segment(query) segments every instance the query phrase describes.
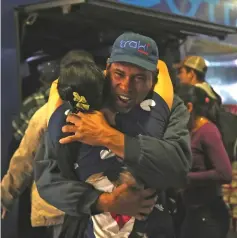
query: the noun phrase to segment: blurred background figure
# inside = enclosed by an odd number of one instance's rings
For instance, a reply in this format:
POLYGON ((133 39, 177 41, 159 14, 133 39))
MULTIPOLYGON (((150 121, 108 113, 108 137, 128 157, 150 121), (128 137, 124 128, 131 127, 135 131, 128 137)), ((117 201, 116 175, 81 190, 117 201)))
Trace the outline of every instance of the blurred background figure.
POLYGON ((59 66, 60 60, 50 60, 52 61, 41 62, 37 68, 39 77, 35 79, 36 83, 38 81, 40 82, 40 86, 38 90, 29 96, 25 98, 22 104, 20 114, 12 121, 13 133, 13 137, 11 143, 9 147, 9 158, 13 157, 18 162, 9 167, 8 173, 4 177, 1 183, 1 195, 2 219, 7 215, 7 211, 10 211, 15 202, 19 197, 19 212, 21 215, 21 219, 19 220, 20 226, 20 232, 19 237, 42 237, 44 234, 42 229, 38 229, 34 230, 31 229, 30 218, 31 210, 30 203, 30 187, 27 188, 29 181, 28 177, 31 178, 31 174, 28 174, 28 164, 24 162, 24 154, 26 150, 23 148, 20 149, 19 153, 14 154, 14 153, 20 144, 27 128, 31 118, 37 110, 45 104, 48 100, 51 85, 54 80, 58 78, 59 74, 59 66), (19 172, 14 171, 17 169, 19 172), (21 185, 19 188, 19 183, 21 185))
POLYGON ((185 59, 178 64, 173 65, 178 71, 178 75, 177 75, 180 82, 180 84, 184 84, 197 85, 207 92, 209 96, 210 97, 218 102, 218 104, 221 104, 221 98, 214 90, 206 81, 205 77, 208 69, 206 62, 204 58, 199 56, 187 56, 185 59))
POLYGON ((212 107, 215 106, 215 102, 202 88, 191 85, 186 85, 182 84, 178 90, 178 94, 184 102, 190 113, 189 127, 191 138, 191 147, 193 155, 193 164, 187 178, 187 185, 181 193, 185 214, 183 222, 181 226, 180 238, 225 238, 229 229, 229 213, 222 197, 221 184, 230 184, 232 177, 232 173, 231 164, 223 143, 220 132, 215 124, 215 122, 212 107))
POLYGON ((59 60, 51 60, 53 61, 44 62, 38 65, 37 70, 38 68, 40 87, 36 92, 29 96, 23 101, 19 115, 13 120, 12 125, 14 131, 13 132, 13 137, 14 137, 11 143, 10 152, 9 150, 10 155, 12 155, 18 146, 23 136, 28 125, 30 119, 37 110, 47 102, 49 95, 50 88, 51 84, 54 80, 58 78, 59 74, 59 60))
MULTIPOLYGON (((177 76, 179 80, 179 85, 177 90, 184 85, 194 85, 204 90, 213 103, 213 107, 210 108, 212 120, 217 126, 221 133, 223 143, 232 165, 233 182, 230 184, 223 185, 223 196, 226 203, 230 211, 232 217, 231 222, 231 228, 236 231, 236 213, 235 211, 237 202, 236 201, 237 192, 236 171, 236 156, 237 130, 237 116, 229 112, 228 107, 224 103, 228 102, 227 94, 230 95, 227 91, 223 89, 218 90, 218 94, 215 90, 216 89, 219 89, 216 85, 222 86, 219 81, 213 81, 213 78, 217 78, 223 76, 223 70, 226 74, 229 68, 224 67, 212 67, 217 66, 222 63, 217 64, 209 62, 201 56, 191 55, 193 56, 187 56, 184 60, 179 63, 174 65, 177 70, 177 76), (216 88, 214 89, 210 84, 210 83, 216 88)), ((178 195, 177 201, 178 209, 178 213, 174 216, 177 233, 179 233, 180 223, 181 225, 185 213, 182 200, 178 195)), ((230 102, 234 102, 235 99, 232 97, 230 102)), ((231 75, 232 71, 230 69, 228 75, 231 75)), ((230 86, 229 91, 233 90, 230 86)), ((229 66, 227 63, 225 66, 229 66)), ((233 86, 234 89, 234 83, 233 86)))

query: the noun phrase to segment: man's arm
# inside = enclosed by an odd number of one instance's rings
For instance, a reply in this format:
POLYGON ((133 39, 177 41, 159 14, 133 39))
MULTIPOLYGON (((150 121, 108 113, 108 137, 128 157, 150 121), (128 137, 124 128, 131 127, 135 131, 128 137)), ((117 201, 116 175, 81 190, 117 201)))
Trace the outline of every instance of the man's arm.
POLYGON ((191 150, 189 133, 187 126, 189 119, 189 114, 181 99, 175 95, 168 126, 165 132, 163 139, 158 139, 141 135, 136 138, 125 136, 124 162, 128 164, 139 178, 141 178, 146 185, 153 188, 164 189, 172 187, 182 187, 186 182, 186 177, 191 167, 191 150))
POLYGON ((16 151, 11 159, 10 165, 7 174, 3 178, 1 184, 1 203, 6 209, 10 210, 14 202, 25 189, 32 181, 33 175, 33 162, 39 141, 46 127, 46 117, 43 116, 47 114, 47 104, 42 107, 35 113, 30 121, 27 129, 19 147, 16 151))
MULTIPOLYGON (((39 194, 45 200, 59 209, 72 216, 91 215, 103 212, 112 212, 125 215, 136 216, 139 220, 144 216, 139 213, 148 214, 151 212, 151 208, 155 205, 155 198, 146 199, 153 195, 155 191, 149 189, 135 192, 129 188, 129 185, 125 184, 113 190, 113 193, 104 193, 94 188, 91 184, 81 181, 69 179, 62 176, 58 166, 57 161, 54 157, 54 148, 47 133, 46 133, 40 144, 35 160, 35 179, 39 194)), ((67 151, 62 156, 66 158, 67 151)))
POLYGON ((119 156, 124 159, 124 161, 143 182, 149 187, 161 189, 166 189, 170 187, 182 187, 186 182, 186 176, 191 166, 191 156, 189 132, 187 126, 189 119, 189 114, 185 106, 180 98, 175 95, 168 126, 162 139, 159 139, 148 136, 140 135, 137 137, 130 137, 109 126, 101 113, 97 112, 90 114, 79 113, 78 115, 70 115, 67 117, 67 121, 75 125, 67 125, 62 128, 64 132, 76 133, 60 140, 61 143, 69 143, 75 141, 80 141, 87 144, 94 145, 105 146, 119 156))

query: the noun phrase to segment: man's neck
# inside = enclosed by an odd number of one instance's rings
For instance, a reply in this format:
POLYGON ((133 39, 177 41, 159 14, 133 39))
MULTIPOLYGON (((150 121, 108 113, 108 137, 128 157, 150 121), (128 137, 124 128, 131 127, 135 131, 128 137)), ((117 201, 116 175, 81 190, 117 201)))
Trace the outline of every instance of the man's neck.
POLYGON ((103 107, 101 110, 101 111, 103 114, 106 120, 111 126, 115 126, 116 125, 115 118, 117 113, 115 112, 113 112, 115 111, 109 108, 111 107, 103 107))

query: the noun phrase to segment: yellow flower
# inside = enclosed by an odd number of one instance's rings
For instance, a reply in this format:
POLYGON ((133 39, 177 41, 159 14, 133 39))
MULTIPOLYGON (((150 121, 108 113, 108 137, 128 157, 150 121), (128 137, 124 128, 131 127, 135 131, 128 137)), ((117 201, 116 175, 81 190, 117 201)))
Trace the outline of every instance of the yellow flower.
POLYGON ((73 96, 74 96, 73 100, 78 103, 76 105, 76 106, 78 109, 82 109, 87 111, 87 109, 88 111, 90 107, 88 103, 87 102, 87 101, 84 96, 80 96, 77 92, 73 92, 73 96))

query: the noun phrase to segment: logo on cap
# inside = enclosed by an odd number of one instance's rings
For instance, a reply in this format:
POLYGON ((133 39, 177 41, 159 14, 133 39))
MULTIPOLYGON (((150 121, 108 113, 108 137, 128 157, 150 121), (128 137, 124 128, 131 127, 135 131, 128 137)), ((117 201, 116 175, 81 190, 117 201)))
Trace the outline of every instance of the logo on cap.
POLYGON ((147 43, 143 44, 139 41, 133 40, 121 40, 120 43, 120 48, 130 48, 137 49, 137 51, 143 54, 148 55, 148 51, 150 44, 147 43))

